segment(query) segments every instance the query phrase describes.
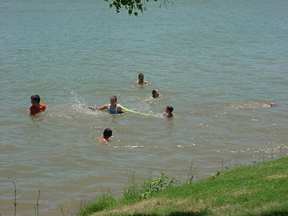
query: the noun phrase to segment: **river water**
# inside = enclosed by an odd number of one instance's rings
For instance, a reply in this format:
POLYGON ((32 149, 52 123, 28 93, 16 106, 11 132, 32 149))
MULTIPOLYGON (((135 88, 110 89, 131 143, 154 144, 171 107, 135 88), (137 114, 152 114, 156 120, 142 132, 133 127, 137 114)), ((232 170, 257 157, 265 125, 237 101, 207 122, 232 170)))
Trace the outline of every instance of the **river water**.
POLYGON ((217 170, 236 165, 276 158, 287 154, 288 142, 288 36, 288 0, 236 0, 177 0, 159 9, 158 4, 149 5, 147 11, 138 17, 128 16, 126 12, 116 14, 103 0, 1 0, 0 7, 0 211, 4 215, 13 215, 14 191, 12 181, 17 183, 17 215, 32 216, 38 193, 40 189, 40 216, 71 214, 77 210, 82 200, 90 200, 99 194, 108 192, 117 195, 132 181, 140 181, 163 172, 183 181, 192 175, 197 179, 212 175, 217 170), (152 114, 145 116, 129 113, 119 116, 112 116, 106 113, 88 111, 87 106, 108 103, 110 95, 118 95, 120 103, 133 110, 152 114), (32 119, 26 112, 30 105, 30 97, 38 93, 48 105, 48 111, 32 119), (98 143, 97 139, 105 127, 113 128, 113 141, 107 145, 98 143), (143 72, 152 85, 141 88, 134 85, 138 72, 143 72), (161 113, 166 105, 173 105, 175 116, 172 120, 162 119, 161 113), (160 99, 150 100, 152 88, 158 88, 162 94, 160 99), (272 102, 276 103, 275 107, 267 106, 272 102))

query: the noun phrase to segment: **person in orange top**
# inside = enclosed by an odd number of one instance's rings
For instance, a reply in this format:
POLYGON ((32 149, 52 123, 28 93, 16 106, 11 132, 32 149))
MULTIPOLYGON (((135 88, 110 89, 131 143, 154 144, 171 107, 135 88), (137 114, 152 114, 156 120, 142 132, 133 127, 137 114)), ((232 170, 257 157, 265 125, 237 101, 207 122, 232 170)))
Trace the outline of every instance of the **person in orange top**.
POLYGON ((31 104, 32 104, 30 108, 30 115, 35 115, 41 112, 44 112, 46 109, 47 105, 42 103, 41 105, 40 102, 40 96, 38 95, 32 95, 31 98, 31 104))

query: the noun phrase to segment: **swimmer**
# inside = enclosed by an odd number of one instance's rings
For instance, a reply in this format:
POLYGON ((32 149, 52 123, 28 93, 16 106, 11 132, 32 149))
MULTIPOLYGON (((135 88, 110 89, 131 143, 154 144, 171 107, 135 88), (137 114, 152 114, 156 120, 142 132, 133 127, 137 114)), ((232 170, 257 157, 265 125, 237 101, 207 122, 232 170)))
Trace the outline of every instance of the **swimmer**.
POLYGON ((153 99, 158 98, 159 98, 160 94, 158 89, 153 89, 152 92, 152 98, 155 98, 153 99))
POLYGON ((269 103, 265 103, 261 106, 264 108, 271 108, 277 106, 276 103, 272 102, 267 102, 269 103))
POLYGON ((175 109, 171 106, 166 106, 165 111, 163 114, 164 117, 168 118, 172 118, 173 117, 173 113, 172 113, 174 110, 175 109))
POLYGON ((98 110, 103 111, 107 110, 110 114, 120 114, 124 112, 124 111, 123 107, 119 104, 117 102, 117 96, 112 96, 110 99, 110 104, 103 105, 95 108, 98 110))
POLYGON ((138 76, 137 84, 141 86, 146 85, 150 84, 147 82, 149 81, 144 80, 144 74, 143 73, 139 73, 138 76))
POLYGON ((98 138, 98 141, 103 144, 108 144, 109 141, 111 141, 112 134, 112 130, 109 128, 105 128, 103 132, 103 135, 102 136, 98 138))
POLYGON ((29 110, 30 110, 30 115, 34 116, 35 115, 41 112, 44 112, 46 109, 47 105, 43 103, 40 103, 40 96, 38 95, 32 95, 31 98, 31 104, 32 104, 29 110))

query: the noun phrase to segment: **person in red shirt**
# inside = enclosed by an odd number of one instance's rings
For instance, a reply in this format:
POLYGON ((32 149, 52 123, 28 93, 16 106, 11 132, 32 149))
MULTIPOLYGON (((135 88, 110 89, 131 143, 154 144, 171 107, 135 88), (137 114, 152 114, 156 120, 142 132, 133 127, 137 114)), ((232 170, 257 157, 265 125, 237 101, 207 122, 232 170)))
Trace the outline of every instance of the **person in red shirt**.
POLYGON ((47 105, 42 103, 41 105, 40 102, 40 96, 38 95, 32 95, 31 98, 31 104, 32 104, 30 108, 30 115, 34 115, 33 116, 41 112, 44 112, 46 109, 47 105))

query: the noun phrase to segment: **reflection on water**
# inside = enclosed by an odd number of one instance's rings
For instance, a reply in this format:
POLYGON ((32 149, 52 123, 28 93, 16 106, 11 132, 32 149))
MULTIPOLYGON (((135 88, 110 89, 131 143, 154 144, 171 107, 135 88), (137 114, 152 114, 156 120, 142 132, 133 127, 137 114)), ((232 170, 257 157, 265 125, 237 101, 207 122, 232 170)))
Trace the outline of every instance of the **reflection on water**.
POLYGON ((247 102, 230 104, 229 106, 232 108, 237 109, 241 109, 239 110, 243 109, 245 110, 253 109, 270 108, 274 107, 277 105, 273 102, 269 102, 265 101, 259 102, 251 101, 253 102, 247 102))

